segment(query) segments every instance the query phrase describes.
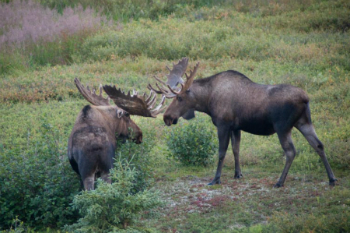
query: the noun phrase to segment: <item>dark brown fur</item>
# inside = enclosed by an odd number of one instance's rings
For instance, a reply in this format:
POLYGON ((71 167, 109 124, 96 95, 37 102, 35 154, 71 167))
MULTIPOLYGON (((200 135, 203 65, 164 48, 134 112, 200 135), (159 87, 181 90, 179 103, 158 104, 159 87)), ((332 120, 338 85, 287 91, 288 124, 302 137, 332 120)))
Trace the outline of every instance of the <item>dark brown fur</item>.
POLYGON ((236 71, 229 70, 204 79, 195 80, 190 88, 185 92, 178 94, 167 109, 164 115, 164 121, 166 125, 176 124, 179 117, 192 118, 187 116, 194 116, 194 111, 198 111, 206 113, 211 116, 212 120, 218 131, 219 145, 219 160, 216 175, 210 185, 220 183, 221 172, 223 163, 230 139, 232 144, 235 161, 235 178, 239 178, 242 176, 239 162, 239 149, 241 134, 242 131, 258 135, 269 135, 277 133, 281 144, 286 156, 286 164, 281 176, 275 187, 280 187, 284 184, 288 171, 295 156, 295 149, 291 137, 291 131, 294 126, 302 133, 321 158, 326 168, 330 184, 333 186, 336 180, 328 162, 321 141, 318 139, 311 121, 309 103, 309 99, 307 95, 302 89, 289 85, 263 85, 255 83, 242 74, 236 71))
POLYGON ((116 141, 118 138, 123 139, 130 136, 129 128, 131 127, 135 143, 141 143, 142 139, 142 133, 140 129, 130 118, 129 114, 116 106, 99 106, 87 105, 82 109, 77 118, 68 142, 68 157, 73 169, 80 175, 85 190, 89 190, 94 189, 95 174, 99 174, 102 179, 110 183, 109 171, 113 166, 113 162, 116 146, 116 141))

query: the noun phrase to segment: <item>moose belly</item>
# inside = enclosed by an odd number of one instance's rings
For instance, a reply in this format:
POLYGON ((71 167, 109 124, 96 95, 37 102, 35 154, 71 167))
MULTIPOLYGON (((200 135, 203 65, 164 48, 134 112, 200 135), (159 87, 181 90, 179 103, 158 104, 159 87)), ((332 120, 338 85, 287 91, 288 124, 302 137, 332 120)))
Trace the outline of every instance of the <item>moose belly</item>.
POLYGON ((246 132, 257 135, 271 135, 275 133, 275 131, 273 125, 269 121, 250 119, 252 120, 240 122, 239 126, 239 130, 240 129, 246 132))

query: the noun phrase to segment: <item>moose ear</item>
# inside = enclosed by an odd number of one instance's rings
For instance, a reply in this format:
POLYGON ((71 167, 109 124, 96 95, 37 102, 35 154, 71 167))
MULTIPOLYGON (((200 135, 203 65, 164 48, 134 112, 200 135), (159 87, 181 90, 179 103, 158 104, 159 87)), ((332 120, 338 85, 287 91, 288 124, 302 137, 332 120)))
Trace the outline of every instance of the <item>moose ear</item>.
POLYGON ((184 119, 189 120, 193 119, 195 117, 195 113, 194 109, 191 109, 189 110, 184 114, 182 116, 184 119))

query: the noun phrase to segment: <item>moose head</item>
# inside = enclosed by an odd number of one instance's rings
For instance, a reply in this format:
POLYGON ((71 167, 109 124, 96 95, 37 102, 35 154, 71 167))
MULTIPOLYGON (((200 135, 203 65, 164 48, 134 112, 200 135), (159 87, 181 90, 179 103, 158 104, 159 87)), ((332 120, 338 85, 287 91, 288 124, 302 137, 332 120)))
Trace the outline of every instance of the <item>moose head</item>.
POLYGON ((158 81, 156 85, 158 89, 153 88, 149 83, 148 87, 149 89, 168 98, 173 98, 173 100, 167 109, 163 117, 166 125, 177 124, 178 118, 182 117, 187 120, 191 119, 195 117, 194 111, 196 103, 195 99, 196 97, 191 90, 191 86, 193 82, 194 78, 199 66, 198 62, 192 71, 191 71, 189 75, 185 73, 187 68, 188 64, 188 58, 182 58, 178 63, 173 65, 173 70, 167 67, 170 72, 167 76, 168 80, 164 82, 156 77, 153 77, 158 81), (185 74, 186 78, 185 83, 182 77, 185 74), (181 87, 177 87, 179 83, 181 87))

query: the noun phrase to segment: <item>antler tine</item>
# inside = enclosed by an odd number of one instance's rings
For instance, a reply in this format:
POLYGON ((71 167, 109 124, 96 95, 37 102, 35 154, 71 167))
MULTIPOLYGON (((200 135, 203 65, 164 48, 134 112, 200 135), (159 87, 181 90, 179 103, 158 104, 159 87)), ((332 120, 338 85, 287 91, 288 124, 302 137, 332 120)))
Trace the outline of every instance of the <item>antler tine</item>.
POLYGON ((188 90, 192 84, 196 73, 198 69, 199 65, 199 61, 195 66, 193 70, 191 72, 190 70, 190 75, 185 74, 186 76, 186 81, 184 85, 183 85, 181 90, 180 93, 184 93, 183 92, 188 90))
MULTIPOLYGON (((152 77, 154 78, 159 82, 165 86, 167 85, 165 82, 155 76, 152 77)), ((169 69, 168 66, 167 68, 169 69)))
POLYGON ((167 99, 168 98, 172 98, 175 97, 176 94, 171 93, 167 90, 163 88, 161 88, 158 84, 157 82, 156 85, 158 89, 158 90, 154 88, 153 88, 151 84, 148 84, 148 89, 153 90, 155 93, 165 95, 167 99))
POLYGON ((87 101, 94 105, 99 106, 105 106, 110 105, 109 102, 110 99, 108 98, 104 98, 102 95, 102 90, 100 87, 100 93, 98 96, 93 88, 92 92, 89 87, 90 86, 86 86, 86 88, 82 85, 78 78, 75 78, 74 81, 76 86, 79 91, 87 101))
POLYGON ((146 96, 144 93, 143 97, 145 100, 145 101, 149 107, 151 104, 152 103, 153 103, 156 97, 156 93, 155 95, 154 92, 151 90, 150 94, 146 100, 145 97, 146 96))
POLYGON ((156 101, 156 96, 154 96, 152 100, 147 103, 148 107, 148 109, 152 109, 156 101))
POLYGON ((192 79, 193 79, 195 74, 196 74, 197 71, 199 66, 199 62, 197 62, 197 63, 192 71, 190 71, 190 76, 189 76, 186 74, 185 73, 187 80, 192 79))
POLYGON ((164 107, 156 111, 151 111, 154 116, 156 116, 167 108, 167 106, 164 106, 164 107))
POLYGON ((161 90, 157 90, 150 85, 152 84, 148 84, 147 88, 150 90, 152 90, 158 94, 164 94, 161 90))
POLYGON ((165 101, 166 98, 163 94, 162 99, 160 103, 155 109, 151 110, 152 114, 156 115, 163 111, 166 107, 165 105, 163 108, 161 108, 165 101))
POLYGON ((159 82, 156 82, 156 87, 157 85, 158 90, 155 90, 149 83, 149 87, 153 89, 157 94, 162 94, 168 96, 168 98, 172 98, 174 96, 169 93, 169 92, 166 87, 168 86, 168 84, 164 82, 155 76, 152 76, 159 82), (161 83, 162 85, 158 84, 161 83), (170 96, 168 95, 170 94, 170 96))
POLYGON ((180 91, 176 91, 172 89, 169 85, 167 86, 170 91, 175 95, 176 95, 180 94, 182 89, 183 89, 183 85, 181 82, 181 87, 180 91))
MULTIPOLYGON (((171 92, 167 91, 169 90, 161 89, 163 92, 162 94, 167 98, 172 98, 176 96, 177 95, 175 90, 173 90, 168 84, 167 86, 170 91, 171 92)), ((157 83, 156 84, 158 88, 160 88, 157 83)))
POLYGON ((168 94, 169 92, 164 88, 160 87, 158 83, 156 83, 156 85, 160 91, 162 91, 163 94, 168 94))
POLYGON ((99 87, 99 92, 100 92, 99 96, 102 96, 102 84, 100 84, 99 87))
POLYGON ((159 104, 156 108, 152 109, 155 102, 154 100, 154 103, 152 103, 149 109, 149 110, 151 113, 152 117, 155 117, 161 112, 165 109, 166 109, 167 106, 164 106, 162 109, 162 107, 165 102, 166 96, 164 95, 162 95, 162 98, 159 104))
MULTIPOLYGON (((154 93, 154 91, 152 90, 150 90, 150 93, 148 97, 145 101, 148 102, 149 102, 149 101, 154 93)), ((145 99, 146 97, 146 93, 145 92, 143 96, 144 96, 145 99)))

